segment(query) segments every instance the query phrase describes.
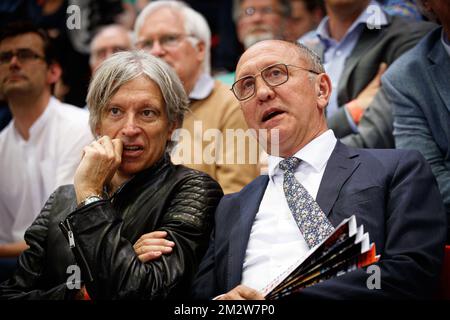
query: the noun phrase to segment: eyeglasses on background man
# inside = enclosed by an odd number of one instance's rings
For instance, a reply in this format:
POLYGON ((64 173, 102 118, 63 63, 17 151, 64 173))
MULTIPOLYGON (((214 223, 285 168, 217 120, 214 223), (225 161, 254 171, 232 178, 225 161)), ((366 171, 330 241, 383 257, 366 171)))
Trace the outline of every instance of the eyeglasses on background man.
POLYGON ((197 38, 191 35, 179 34, 167 34, 161 36, 157 39, 147 39, 137 42, 136 45, 137 48, 147 50, 151 50, 155 44, 155 42, 158 42, 161 47, 165 49, 172 49, 177 47, 180 45, 181 41, 187 38, 191 38, 195 39, 197 38))

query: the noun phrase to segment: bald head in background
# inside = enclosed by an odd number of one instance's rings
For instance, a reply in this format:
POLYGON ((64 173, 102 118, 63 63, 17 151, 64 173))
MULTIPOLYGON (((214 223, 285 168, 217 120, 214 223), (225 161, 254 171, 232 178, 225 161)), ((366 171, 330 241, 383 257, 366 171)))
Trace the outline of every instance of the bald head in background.
POLYGON ((99 31, 93 38, 91 42, 90 49, 91 54, 89 64, 90 62, 91 71, 94 72, 99 67, 101 63, 105 60, 111 55, 117 52, 129 50, 133 47, 132 42, 133 44, 131 33, 127 29, 120 25, 112 24, 114 25, 109 25, 99 30, 99 31))
POLYGON ((238 40, 243 44, 244 48, 248 48, 259 41, 273 39, 283 39, 283 31, 290 11, 289 2, 286 0, 238 0, 234 2, 235 8, 235 13, 234 13, 237 29, 238 40))

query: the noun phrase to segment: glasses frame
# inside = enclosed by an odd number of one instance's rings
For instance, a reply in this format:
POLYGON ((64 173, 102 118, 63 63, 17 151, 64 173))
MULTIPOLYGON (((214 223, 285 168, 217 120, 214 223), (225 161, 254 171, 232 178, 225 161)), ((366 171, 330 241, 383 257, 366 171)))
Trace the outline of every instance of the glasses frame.
POLYGON ((163 35, 160 37, 155 41, 153 40, 147 39, 140 41, 136 43, 136 47, 142 50, 152 50, 156 41, 158 42, 160 47, 164 49, 164 50, 168 50, 173 49, 179 47, 183 39, 189 38, 198 39, 196 36, 188 34, 165 34, 167 35, 163 35), (161 38, 167 37, 171 37, 172 36, 177 38, 176 43, 175 45, 171 45, 163 44, 161 42, 161 38), (146 45, 145 45, 141 47, 141 43, 145 43, 150 41, 154 42, 150 48, 146 45))
POLYGON ((108 54, 109 53, 114 54, 116 53, 130 50, 130 49, 125 47, 119 46, 112 46, 110 47, 105 47, 98 49, 94 50, 91 54, 93 56, 98 59, 100 59, 105 58, 108 54))
POLYGON ((230 90, 231 90, 237 99, 237 100, 242 101, 247 100, 253 97, 256 93, 256 78, 259 74, 263 80, 266 85, 272 88, 277 87, 285 83, 289 80, 289 67, 293 67, 305 71, 318 75, 321 73, 311 69, 299 66, 289 64, 281 63, 275 63, 264 68, 258 73, 254 75, 249 75, 242 77, 234 82, 230 90), (286 70, 286 80, 274 85, 268 82, 263 75, 264 72, 269 69, 276 66, 284 66, 286 70), (239 97, 236 91, 236 85, 244 79, 248 79, 253 77, 254 81, 253 90, 251 94, 245 97, 239 97))
POLYGON ((27 61, 40 59, 44 61, 46 61, 46 60, 45 56, 42 56, 38 54, 32 50, 28 48, 19 48, 19 49, 2 52, 0 52, 0 56, 6 54, 10 54, 10 56, 8 60, 2 61, 2 59, 0 59, 0 65, 6 65, 10 63, 11 63, 12 58, 15 57, 19 60, 20 63, 23 63, 27 61), (21 52, 25 52, 24 51, 31 53, 30 57, 29 57, 25 59, 23 57, 19 57, 19 52, 23 51, 21 52))

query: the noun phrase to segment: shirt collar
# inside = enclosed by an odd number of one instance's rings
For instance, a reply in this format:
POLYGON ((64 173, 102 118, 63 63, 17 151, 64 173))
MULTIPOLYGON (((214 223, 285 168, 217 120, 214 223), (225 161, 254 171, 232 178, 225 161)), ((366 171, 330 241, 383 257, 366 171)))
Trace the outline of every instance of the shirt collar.
POLYGON ((47 120, 50 116, 51 113, 53 113, 52 109, 55 108, 55 104, 58 102, 56 98, 52 97, 51 97, 47 106, 45 110, 41 116, 36 120, 30 128, 30 139, 32 139, 32 137, 37 135, 40 131, 42 131, 45 126, 47 122, 47 120))
POLYGON ((442 29, 441 40, 441 41, 443 45, 445 50, 450 57, 450 40, 449 38, 444 31, 444 29, 442 29))
POLYGON ((189 94, 189 98, 193 100, 202 100, 206 98, 210 95, 214 88, 214 79, 209 75, 210 74, 205 73, 201 74, 195 85, 193 89, 189 94))
MULTIPOLYGON (((31 126, 29 130, 29 137, 28 141, 32 141, 35 137, 39 135, 39 134, 46 126, 47 120, 52 112, 51 109, 52 109, 56 106, 54 106, 57 102, 56 98, 52 97, 50 97, 50 99, 44 111, 39 117, 31 126)), ((23 138, 14 126, 14 132, 16 133, 16 137, 17 137, 21 140, 23 140, 23 138)))
MULTIPOLYGON (((341 42, 345 39, 347 35, 353 32, 357 27, 361 25, 365 25, 369 22, 375 22, 380 26, 384 26, 388 24, 388 20, 386 14, 380 5, 376 1, 372 0, 369 4, 363 11, 360 15, 353 23, 347 31, 345 35, 341 40, 341 42), (379 12, 380 14, 379 19, 374 19, 374 14, 379 12)), ((317 35, 320 40, 325 43, 336 42, 334 39, 332 39, 329 33, 329 18, 327 15, 320 23, 317 29, 317 35)))
MULTIPOLYGON (((318 172, 322 170, 326 164, 336 144, 337 140, 332 130, 330 129, 325 132, 311 141, 301 149, 296 152, 293 156, 298 158, 318 172)), ((269 155, 268 160, 268 176, 272 179, 274 175, 282 174, 281 170, 278 166, 279 164, 284 158, 269 155)))

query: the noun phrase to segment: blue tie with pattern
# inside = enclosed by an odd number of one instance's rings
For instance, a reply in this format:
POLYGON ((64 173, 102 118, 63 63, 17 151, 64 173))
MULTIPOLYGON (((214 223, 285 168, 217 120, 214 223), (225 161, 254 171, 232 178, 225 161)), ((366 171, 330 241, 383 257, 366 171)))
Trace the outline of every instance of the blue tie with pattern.
POLYGON ((288 205, 292 213, 303 236, 310 248, 314 247, 318 244, 334 231, 334 228, 327 218, 325 214, 321 209, 317 203, 308 192, 301 183, 298 182, 294 175, 295 170, 302 161, 294 156, 283 160, 279 164, 279 168, 284 171, 283 188, 288 205))

